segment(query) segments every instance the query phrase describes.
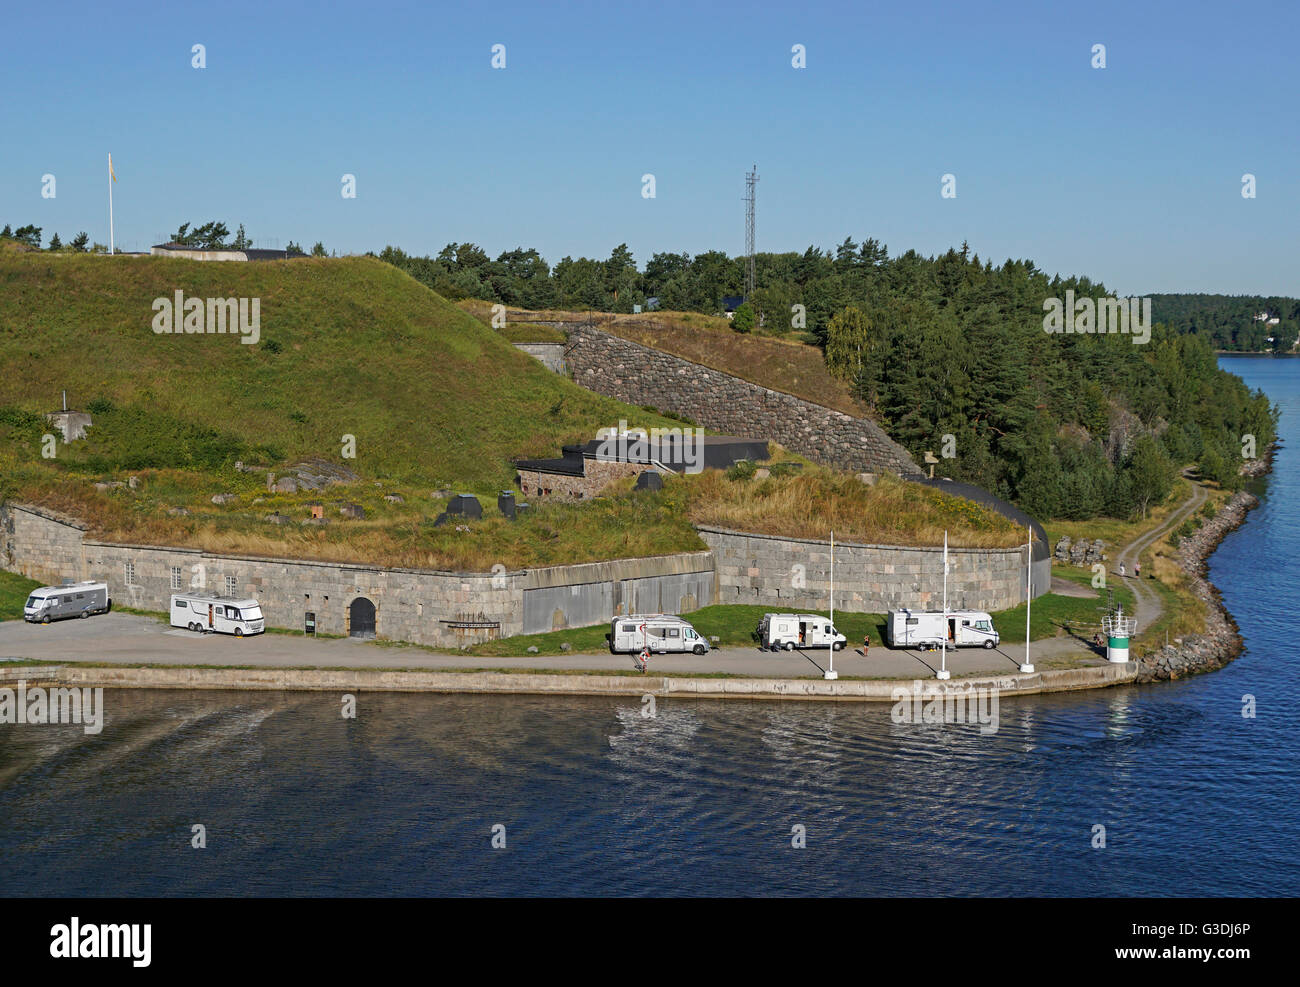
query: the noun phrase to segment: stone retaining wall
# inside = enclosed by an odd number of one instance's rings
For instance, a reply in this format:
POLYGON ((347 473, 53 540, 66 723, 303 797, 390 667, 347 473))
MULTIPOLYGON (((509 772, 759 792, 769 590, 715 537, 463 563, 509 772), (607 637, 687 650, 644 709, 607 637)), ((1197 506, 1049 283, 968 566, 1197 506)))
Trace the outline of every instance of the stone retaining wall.
POLYGON ((585 695, 641 697, 650 693, 658 697, 899 702, 901 688, 909 695, 920 688, 926 701, 936 696, 960 696, 996 690, 1000 698, 1114 686, 1132 681, 1137 667, 1132 663, 1005 675, 979 675, 944 681, 894 680, 729 678, 654 676, 566 675, 535 673, 257 669, 148 668, 58 666, 26 669, 28 686, 185 689, 282 690, 348 692, 378 691, 401 692, 585 695))
POLYGON ((569 343, 564 354, 574 381, 585 388, 637 406, 649 405, 687 417, 709 430, 750 438, 774 440, 792 451, 828 466, 860 472, 893 472, 913 479, 924 475, 908 453, 873 422, 848 415, 609 334, 588 325, 567 324, 569 343))
POLYGON ((257 598, 271 627, 302 629, 306 612, 315 612, 318 633, 349 634, 352 602, 362 597, 375 605, 377 636, 392 640, 447 647, 568 626, 589 626, 652 601, 654 610, 673 613, 714 603, 715 576, 710 552, 492 573, 463 573, 369 566, 334 562, 218 555, 196 549, 111 543, 84 538, 85 526, 32 506, 8 505, 0 509, 0 566, 54 585, 65 579, 106 581, 114 605, 157 611, 168 611, 171 593, 181 590, 257 598), (458 627, 460 623, 494 625, 458 627))
MULTIPOLYGON (((829 598, 830 554, 828 542, 761 535, 700 526, 696 529, 715 554, 718 576, 718 601, 725 604, 760 604, 784 610, 826 610, 829 598)), ((943 583, 942 548, 879 546, 836 542, 835 551, 835 609, 877 613, 903 608, 941 609, 943 583)), ((949 549, 948 603, 951 608, 996 611, 1016 606, 1025 600, 1025 549, 949 549)), ((1047 579, 1035 586, 1035 597, 1048 590, 1047 579)))

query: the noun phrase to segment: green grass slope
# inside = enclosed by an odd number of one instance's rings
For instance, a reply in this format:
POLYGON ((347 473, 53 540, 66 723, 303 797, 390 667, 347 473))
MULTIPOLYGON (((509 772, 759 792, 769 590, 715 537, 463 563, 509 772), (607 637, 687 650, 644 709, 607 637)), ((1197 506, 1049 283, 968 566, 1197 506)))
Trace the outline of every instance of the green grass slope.
POLYGON ((591 393, 550 372, 478 321, 392 266, 373 259, 308 259, 263 263, 203 263, 178 259, 10 253, 0 258, 0 407, 26 462, 40 462, 30 414, 54 410, 66 388, 72 408, 101 408, 88 440, 58 447, 57 466, 98 470, 187 467, 212 470, 237 458, 272 465, 314 455, 340 463, 344 435, 355 435, 356 459, 347 463, 363 476, 434 485, 503 489, 512 481, 511 457, 555 454, 561 442, 584 438, 622 418, 647 426, 671 422, 591 393), (261 298, 260 342, 248 346, 236 335, 155 334, 153 299, 172 298, 178 289, 188 297, 261 298))

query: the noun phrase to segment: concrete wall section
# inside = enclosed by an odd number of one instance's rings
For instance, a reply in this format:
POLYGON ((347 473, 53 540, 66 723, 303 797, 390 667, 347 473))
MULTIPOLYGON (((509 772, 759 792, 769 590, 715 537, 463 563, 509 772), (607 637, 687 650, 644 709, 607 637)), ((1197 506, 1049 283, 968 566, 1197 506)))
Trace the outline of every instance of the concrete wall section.
POLYGON ((566 373, 565 350, 565 343, 514 343, 515 347, 532 356, 554 372, 561 374, 566 373))
POLYGON ((648 405, 687 416, 705 428, 744 437, 775 440, 789 449, 825 465, 862 472, 890 471, 909 478, 920 478, 924 474, 903 448, 895 443, 875 424, 744 380, 583 325, 570 325, 566 356, 573 380, 587 389, 636 405, 648 405))
POLYGON ((587 626, 609 620, 628 601, 650 600, 676 608, 713 603, 714 572, 710 552, 495 573, 461 573, 408 569, 389 569, 345 563, 216 555, 195 549, 108 543, 84 538, 85 528, 53 513, 29 506, 9 505, 0 511, 0 566, 54 585, 65 579, 95 579, 107 582, 114 605, 165 612, 177 581, 184 590, 258 598, 271 627, 303 628, 305 613, 314 612, 318 633, 349 634, 352 602, 363 597, 376 606, 376 633, 382 638, 446 647, 565 626, 587 626))
MULTIPOLYGON (((828 542, 776 537, 700 527, 700 536, 714 550, 719 582, 719 603, 759 604, 782 610, 826 610, 829 601, 830 555, 828 542)), ((878 612, 903 608, 941 609, 943 596, 942 548, 835 544, 835 607, 847 611, 878 612)), ((948 601, 951 608, 996 611, 1018 605, 1025 600, 1025 548, 999 550, 955 549, 949 551, 948 601)), ((1034 595, 1048 590, 1045 582, 1034 595)))

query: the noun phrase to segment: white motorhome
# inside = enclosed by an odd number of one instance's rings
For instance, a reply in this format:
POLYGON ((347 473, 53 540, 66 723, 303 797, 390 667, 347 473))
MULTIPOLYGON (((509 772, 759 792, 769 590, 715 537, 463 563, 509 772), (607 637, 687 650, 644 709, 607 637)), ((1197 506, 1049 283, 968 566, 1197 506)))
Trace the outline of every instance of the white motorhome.
POLYGON ((946 638, 948 647, 977 646, 992 649, 1000 643, 999 633, 994 629, 991 617, 987 612, 968 610, 948 610, 946 622, 943 612, 915 611, 904 609, 887 612, 885 642, 889 647, 929 649, 941 647, 946 638))
POLYGON ((757 629, 761 648, 771 650, 789 650, 811 648, 829 648, 839 651, 846 646, 847 638, 833 627, 829 618, 810 614, 783 614, 769 613, 764 616, 757 629))
POLYGON ((259 601, 249 598, 241 599, 224 597, 186 594, 173 594, 170 600, 170 624, 174 627, 183 627, 192 631, 225 633, 240 637, 264 632, 265 624, 259 601))
POLYGON ((24 621, 46 623, 56 620, 73 617, 85 618, 95 614, 106 613, 112 608, 106 582, 84 581, 60 586, 46 586, 33 590, 24 604, 24 621))
POLYGON ((679 652, 692 652, 698 655, 706 654, 711 648, 707 639, 696 631, 690 623, 678 616, 659 614, 618 616, 612 620, 610 632, 607 636, 611 653, 641 653, 647 646, 652 654, 679 652))

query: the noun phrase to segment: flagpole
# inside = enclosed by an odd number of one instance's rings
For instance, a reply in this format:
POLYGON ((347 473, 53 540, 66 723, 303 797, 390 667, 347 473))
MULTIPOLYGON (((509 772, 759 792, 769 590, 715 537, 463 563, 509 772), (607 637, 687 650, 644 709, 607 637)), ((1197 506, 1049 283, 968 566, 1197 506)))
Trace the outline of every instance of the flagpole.
POLYGON ((834 535, 832 530, 830 534, 830 607, 829 612, 830 616, 831 638, 829 666, 828 670, 824 672, 824 680, 836 680, 838 676, 833 667, 833 658, 837 636, 833 619, 834 613, 834 535))
POLYGON ((109 155, 109 173, 110 177, 109 188, 110 222, 110 255, 114 254, 114 231, 113 210, 112 187, 113 182, 112 173, 111 152, 109 155))
POLYGON ((1026 635, 1024 660, 1018 670, 1023 673, 1032 673, 1036 670, 1030 660, 1030 614, 1032 598, 1032 527, 1028 531, 1027 551, 1026 610, 1026 635))
POLYGON ((946 667, 946 645, 948 634, 948 612, 947 593, 948 559, 948 534, 945 529, 943 556, 943 622, 941 644, 941 668, 937 673, 937 678, 943 680, 950 679, 950 674, 946 667))

